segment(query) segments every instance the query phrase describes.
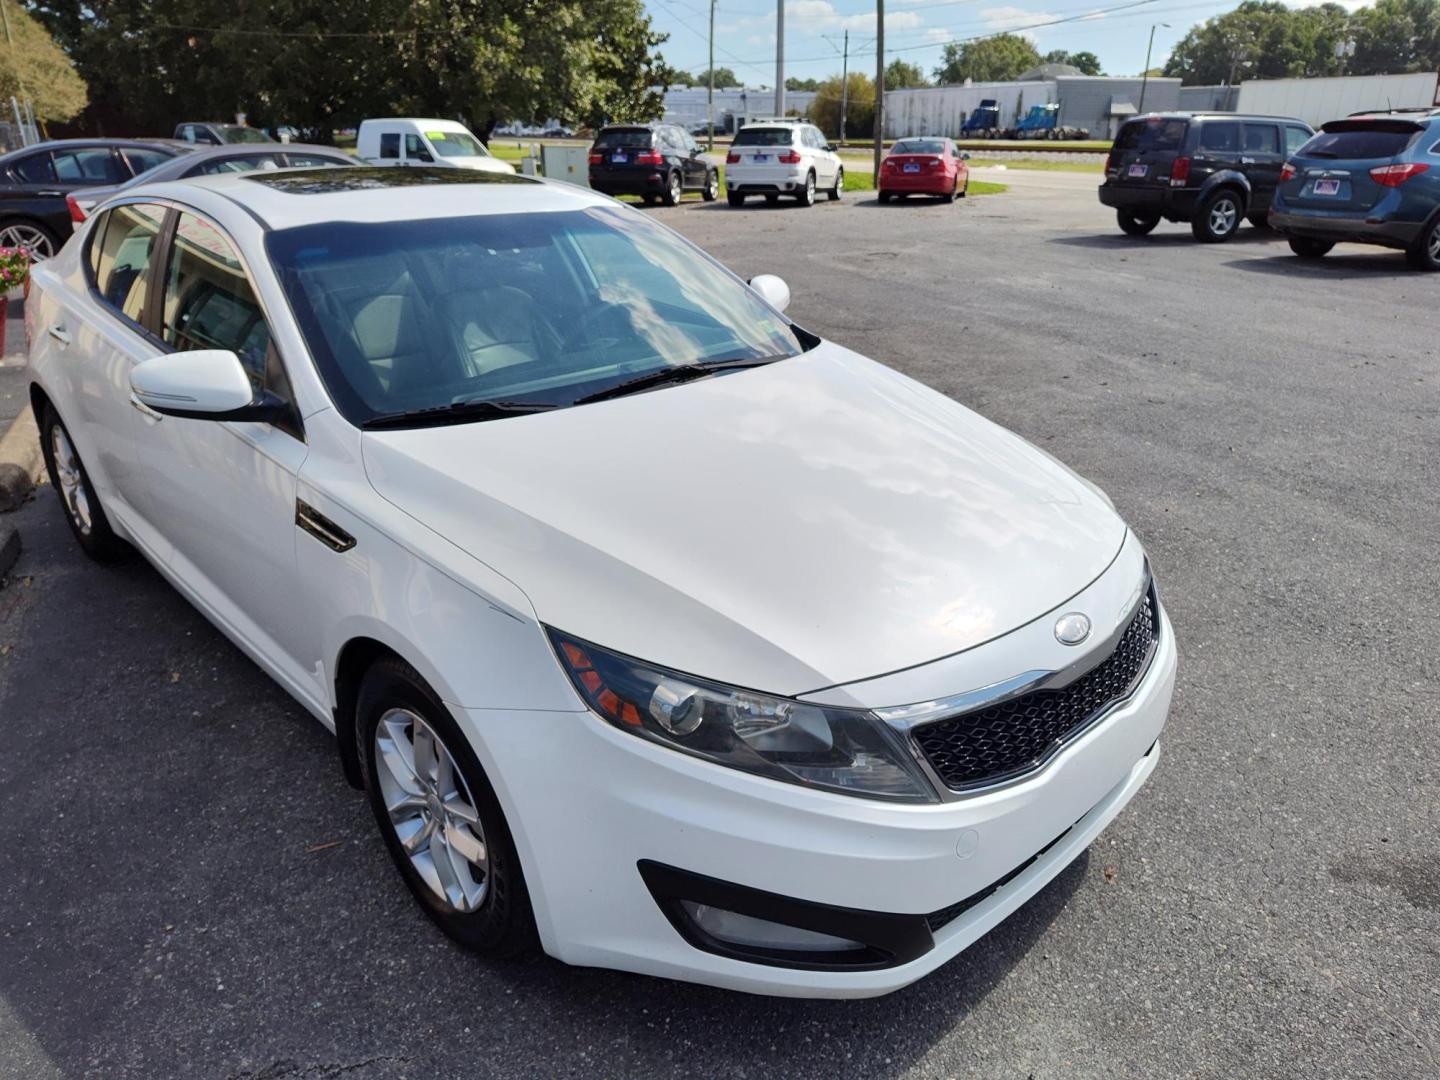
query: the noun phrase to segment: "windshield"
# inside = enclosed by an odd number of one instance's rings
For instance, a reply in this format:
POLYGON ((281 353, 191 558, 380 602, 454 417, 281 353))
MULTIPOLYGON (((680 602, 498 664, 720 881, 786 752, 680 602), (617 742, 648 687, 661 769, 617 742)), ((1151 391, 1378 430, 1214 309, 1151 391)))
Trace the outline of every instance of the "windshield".
POLYGON ((1180 148, 1188 128, 1188 122, 1183 119, 1167 119, 1155 117, 1127 122, 1120 131, 1114 143, 1115 150, 1161 151, 1174 151, 1180 148))
POLYGON ((380 223, 330 222, 271 232, 266 245, 316 363, 339 409, 353 423, 472 401, 530 402, 560 407, 651 372, 710 361, 777 359, 796 355, 808 346, 786 320, 701 251, 633 210, 606 207, 571 211, 489 215, 380 223))
POLYGON ((218 129, 223 140, 227 143, 264 143, 272 141, 264 131, 246 126, 232 125, 219 125, 218 129))
POLYGON ((790 146, 793 140, 794 130, 789 128, 746 128, 738 132, 733 139, 733 146, 790 146))
POLYGON ((898 141, 892 148, 891 154, 919 154, 942 155, 945 151, 945 145, 943 140, 933 139, 912 139, 898 141))
POLYGON ((487 149, 468 132, 428 131, 424 133, 434 147, 436 153, 443 157, 490 157, 487 149))

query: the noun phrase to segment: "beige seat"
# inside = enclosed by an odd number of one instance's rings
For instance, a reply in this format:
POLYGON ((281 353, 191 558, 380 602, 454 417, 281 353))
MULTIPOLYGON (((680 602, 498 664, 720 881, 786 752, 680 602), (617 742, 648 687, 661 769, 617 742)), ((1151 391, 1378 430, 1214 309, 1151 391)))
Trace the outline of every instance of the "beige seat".
POLYGON ((461 290, 447 295, 437 303, 438 313, 472 364, 474 375, 481 375, 513 365, 540 360, 537 340, 537 312, 534 300, 523 290, 508 285, 483 289, 461 290))

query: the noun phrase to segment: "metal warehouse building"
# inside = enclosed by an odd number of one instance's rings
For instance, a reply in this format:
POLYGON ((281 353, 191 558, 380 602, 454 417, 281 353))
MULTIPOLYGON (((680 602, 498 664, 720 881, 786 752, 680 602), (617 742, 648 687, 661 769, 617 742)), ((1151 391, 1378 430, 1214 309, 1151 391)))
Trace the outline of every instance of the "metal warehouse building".
MULTIPOLYGON (((1111 138, 1121 122, 1140 111, 1142 84, 1141 78, 1075 75, 1046 80, 946 86, 886 91, 886 137, 935 134, 958 135, 965 118, 986 98, 998 100, 1002 124, 1013 125, 1035 104, 1060 103, 1059 126, 1086 129, 1096 138, 1111 138)), ((1174 110, 1180 107, 1180 80, 1176 78, 1152 78, 1144 82, 1144 106, 1146 111, 1174 110)))
MULTIPOLYGON (((716 88, 714 95, 714 115, 717 130, 733 130, 748 119, 774 116, 774 90, 763 88, 716 88), (731 126, 726 125, 727 115, 733 118, 731 126)), ((691 129, 707 122, 707 87, 675 87, 665 89, 663 121, 691 129)), ((817 94, 807 91, 786 91, 786 108, 806 115, 817 94)))

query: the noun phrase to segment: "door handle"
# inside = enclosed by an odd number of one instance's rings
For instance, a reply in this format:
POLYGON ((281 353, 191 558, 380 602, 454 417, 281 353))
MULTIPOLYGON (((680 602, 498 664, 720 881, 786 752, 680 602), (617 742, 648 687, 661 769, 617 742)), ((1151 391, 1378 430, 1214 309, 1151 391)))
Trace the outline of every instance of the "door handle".
POLYGON ((71 341, 71 336, 63 325, 56 324, 50 326, 48 330, 49 335, 63 346, 68 346, 71 341))
POLYGON ((56 197, 63 196, 65 192, 57 190, 42 190, 35 193, 40 196, 51 197, 56 197))
POLYGON ((158 423, 164 419, 164 415, 158 412, 143 402, 135 393, 130 394, 130 404, 148 420, 158 423))
POLYGON ((1243 156, 1239 159, 1241 164, 1255 164, 1255 159, 1250 157, 1243 156))

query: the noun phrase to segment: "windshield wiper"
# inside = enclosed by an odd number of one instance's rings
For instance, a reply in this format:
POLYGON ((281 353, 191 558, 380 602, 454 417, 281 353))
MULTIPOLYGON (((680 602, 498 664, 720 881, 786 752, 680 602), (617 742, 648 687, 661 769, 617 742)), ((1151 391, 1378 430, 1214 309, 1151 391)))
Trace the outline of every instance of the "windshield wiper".
POLYGON ((785 358, 780 356, 769 357, 705 361, 687 365, 670 366, 646 373, 598 391, 577 398, 572 404, 579 405, 621 397, 641 391, 666 385, 681 383, 705 377, 721 371, 758 367, 785 358))
POLYGON ((362 426, 367 430, 426 426, 474 420, 481 421, 553 410, 556 406, 549 403, 482 400, 460 400, 447 404, 376 416, 364 422, 362 426))

